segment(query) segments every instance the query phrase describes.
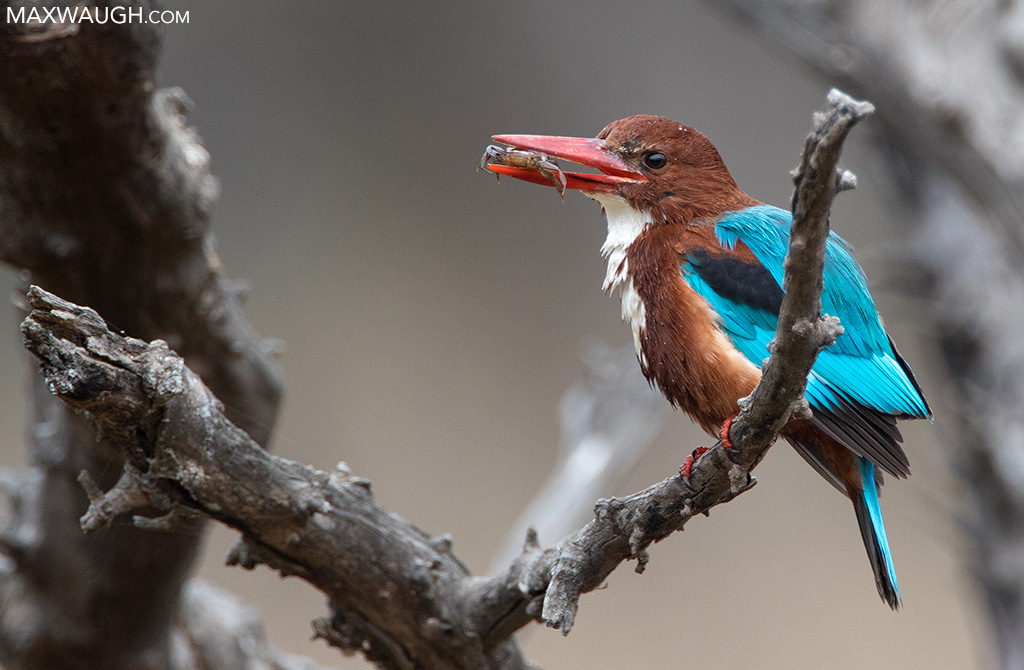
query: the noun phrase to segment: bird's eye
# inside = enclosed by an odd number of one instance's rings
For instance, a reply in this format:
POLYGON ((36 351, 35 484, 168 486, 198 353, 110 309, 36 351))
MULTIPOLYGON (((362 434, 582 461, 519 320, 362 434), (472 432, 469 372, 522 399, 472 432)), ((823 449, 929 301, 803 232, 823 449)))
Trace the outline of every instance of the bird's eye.
POLYGON ((667 163, 667 159, 666 155, 660 152, 653 152, 644 156, 642 160, 643 160, 644 165, 652 169, 659 169, 664 167, 667 163))

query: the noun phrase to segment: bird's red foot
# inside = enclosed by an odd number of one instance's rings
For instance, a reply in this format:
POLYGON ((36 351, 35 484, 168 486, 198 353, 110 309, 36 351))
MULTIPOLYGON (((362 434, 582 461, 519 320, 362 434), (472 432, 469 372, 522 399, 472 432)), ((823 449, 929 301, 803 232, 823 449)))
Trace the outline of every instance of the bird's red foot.
POLYGON ((732 443, 729 436, 729 432, 735 417, 730 417, 723 422, 720 433, 721 442, 727 456, 734 464, 738 464, 737 458, 740 456, 740 450, 735 447, 732 443))
POLYGON ((690 488, 690 477, 692 468, 697 460, 708 451, 708 447, 697 447, 686 459, 679 469, 679 473, 682 478, 684 485, 688 488, 690 488))

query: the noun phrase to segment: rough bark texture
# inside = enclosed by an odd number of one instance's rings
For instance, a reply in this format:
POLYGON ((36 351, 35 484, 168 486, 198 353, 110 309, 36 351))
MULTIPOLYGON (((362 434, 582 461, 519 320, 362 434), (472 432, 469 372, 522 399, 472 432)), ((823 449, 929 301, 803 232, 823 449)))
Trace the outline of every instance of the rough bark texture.
MULTIPOLYGON (((262 444, 268 441, 281 390, 278 368, 267 356, 268 349, 241 314, 238 301, 243 287, 222 277, 207 226, 219 185, 208 169, 208 156, 181 117, 189 102, 181 90, 154 90, 153 71, 160 43, 152 24, 37 26, 3 21, 0 25, 0 261, 27 271, 30 281, 102 311, 118 329, 146 339, 163 338, 172 344, 230 408, 228 415, 262 444)), ((13 511, 0 538, 4 552, 13 560, 0 569, 0 658, 7 668, 173 668, 171 660, 183 588, 201 542, 201 516, 180 513, 171 527, 144 530, 121 524, 104 533, 83 536, 78 520, 88 504, 77 478, 83 469, 107 488, 124 463, 121 450, 108 440, 97 441, 89 425, 35 382, 29 469, 8 485, 13 511)), ((148 10, 148 2, 129 3, 148 10)))
POLYGON ((635 557, 640 571, 649 559, 645 548, 683 526, 694 515, 733 498, 754 484, 750 474, 792 412, 802 412, 805 380, 818 352, 840 333, 838 323, 821 315, 820 297, 829 205, 838 187, 849 187, 849 176, 836 170, 837 155, 850 128, 872 109, 833 90, 826 114, 817 115, 796 180, 795 217, 787 266, 787 288, 773 354, 758 385, 734 423, 731 437, 739 452, 731 462, 719 445, 698 461, 691 474, 690 489, 676 476, 626 498, 599 501, 596 520, 544 551, 530 532, 523 550, 507 570, 487 578, 473 578, 451 550, 451 538, 431 536, 375 504, 368 481, 353 475, 341 464, 331 475, 266 453, 226 416, 214 394, 163 341, 145 342, 113 333, 96 313, 33 287, 27 296, 32 312, 22 326, 28 348, 39 358, 49 389, 69 406, 86 413, 105 440, 123 449, 127 460, 116 485, 100 488, 86 472, 80 480, 91 502, 81 524, 95 536, 108 532, 110 523, 130 513, 157 519, 135 523, 148 528, 180 515, 181 508, 195 509, 241 531, 243 538, 230 559, 246 568, 262 563, 307 580, 332 598, 333 615, 317 622, 318 634, 345 651, 359 651, 384 668, 527 668, 511 635, 535 618, 569 632, 582 593, 596 588, 621 562, 635 557))
POLYGON ((1024 5, 990 0, 923 3, 906 0, 854 0, 849 2, 780 0, 729 0, 728 6, 836 83, 878 104, 876 149, 891 173, 893 225, 899 226, 917 273, 910 285, 925 296, 939 350, 951 381, 948 414, 936 417, 953 467, 969 498, 960 517, 975 548, 973 567, 990 612, 1001 668, 1024 668, 1024 424, 1024 291, 1024 5))
POLYGON ((332 598, 333 616, 317 623, 318 634, 345 651, 358 652, 386 668, 526 668, 510 633, 529 620, 514 609, 530 598, 510 583, 511 599, 478 592, 465 566, 450 552, 451 538, 431 536, 377 505, 368 480, 351 475, 342 463, 330 474, 267 453, 224 415, 223 407, 207 386, 160 340, 149 344, 112 333, 94 311, 68 303, 33 286, 28 297, 32 312, 23 327, 28 347, 43 361, 43 374, 51 390, 67 404, 89 415, 104 438, 123 447, 128 459, 116 485, 104 494, 87 475, 82 479, 92 501, 81 523, 94 537, 109 533, 110 523, 126 514, 169 515, 184 507, 198 510, 239 530, 243 538, 228 561, 250 568, 261 562, 312 583, 332 598), (509 615, 517 622, 509 629, 504 622, 509 615))

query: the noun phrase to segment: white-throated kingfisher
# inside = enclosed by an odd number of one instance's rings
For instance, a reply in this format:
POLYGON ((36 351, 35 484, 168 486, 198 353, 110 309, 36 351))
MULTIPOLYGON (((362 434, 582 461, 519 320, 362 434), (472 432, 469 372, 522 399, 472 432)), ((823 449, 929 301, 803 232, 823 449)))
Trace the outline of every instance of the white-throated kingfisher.
MULTIPOLYGON (((609 229, 602 251, 607 263, 604 290, 620 289, 623 319, 629 323, 643 374, 706 431, 728 443, 728 424, 738 412, 737 400, 750 394, 760 378, 760 369, 775 331, 783 295, 783 261, 787 250, 791 212, 759 202, 740 190, 714 146, 702 133, 662 117, 638 115, 608 124, 595 139, 532 135, 497 135, 494 139, 516 149, 517 162, 496 160, 485 166, 491 171, 540 184, 581 191, 602 205, 609 229), (601 173, 559 172, 555 180, 549 158, 567 160, 598 169, 601 173), (547 154, 531 165, 528 152, 547 154)), ((915 378, 884 329, 861 270, 844 241, 832 232, 827 243, 822 311, 839 318, 844 330, 833 346, 821 352, 808 377, 806 395, 813 417, 791 420, 780 433, 821 476, 852 500, 879 594, 895 610, 902 604, 877 497, 883 471, 900 478, 910 474, 897 419, 930 417, 929 407, 915 378)), ((692 456, 680 471, 687 476, 692 456)))

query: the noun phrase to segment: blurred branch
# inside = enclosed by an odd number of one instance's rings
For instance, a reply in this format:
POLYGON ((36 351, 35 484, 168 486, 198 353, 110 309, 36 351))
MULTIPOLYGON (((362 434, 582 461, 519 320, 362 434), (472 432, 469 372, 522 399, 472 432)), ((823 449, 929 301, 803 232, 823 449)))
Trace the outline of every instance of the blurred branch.
POLYGON ((1002 669, 1024 668, 1024 475, 1024 353, 1019 335, 1024 328, 1024 31, 1024 5, 993 0, 960 0, 925 4, 911 0, 875 1, 727 0, 727 6, 831 80, 879 104, 877 150, 890 172, 892 220, 905 237, 923 287, 940 356, 948 375, 950 395, 940 434, 958 481, 966 486, 966 510, 959 516, 974 547, 972 568, 992 622, 1002 669))
POLYGON ((980 208, 943 174, 918 174, 917 187, 921 196, 916 240, 920 259, 930 279, 929 288, 935 302, 933 314, 942 354, 950 374, 950 411, 946 421, 946 442, 957 476, 970 490, 969 506, 959 515, 974 546, 972 571, 979 582, 994 625, 1001 666, 1008 669, 1024 668, 1024 411, 1024 339, 1024 280, 1020 268, 1021 260, 992 224, 993 213, 980 208))
POLYGON ((505 545, 492 562, 491 572, 502 570, 521 552, 523 539, 531 527, 539 538, 559 538, 575 530, 593 514, 593 501, 604 495, 633 467, 661 430, 672 409, 638 372, 633 346, 617 349, 594 345, 586 354, 584 377, 565 392, 561 404, 561 439, 558 461, 547 481, 507 535, 505 545))
POLYGON ((331 597, 333 617, 316 622, 318 633, 343 650, 358 651, 385 668, 527 668, 511 635, 536 617, 567 632, 571 629, 580 594, 598 586, 624 559, 637 558, 640 571, 648 560, 646 547, 680 528, 692 517, 734 497, 754 484, 749 475, 792 414, 804 412, 803 389, 815 356, 841 332, 836 320, 821 316, 820 297, 829 205, 839 185, 850 182, 835 167, 845 134, 872 108, 833 90, 827 113, 817 115, 798 175, 784 300, 773 353, 757 386, 734 423, 730 437, 738 450, 733 463, 719 444, 699 460, 692 472, 689 490, 677 475, 632 496, 598 502, 596 519, 545 552, 530 533, 523 551, 503 574, 474 579, 451 551, 451 538, 434 538, 375 503, 368 483, 341 466, 329 475, 266 453, 225 417, 215 396, 163 341, 148 343, 112 333, 96 313, 34 287, 27 298, 33 310, 22 326, 28 348, 39 358, 48 387, 69 406, 88 413, 107 440, 124 450, 127 460, 118 482, 104 493, 86 476, 82 479, 91 501, 82 526, 95 530, 130 512, 159 517, 151 526, 183 506, 200 511, 243 532, 230 560, 247 568, 262 563, 307 580, 331 597))
MULTIPOLYGON (((1014 256, 1024 258, 1024 227, 1019 225, 1024 207, 1024 30, 1024 6, 992 0, 956 0, 940 3, 920 3, 913 0, 811 0, 727 0, 714 6, 725 7, 781 44, 828 79, 859 96, 873 100, 880 109, 875 127, 881 130, 880 146, 896 148, 903 159, 953 175, 959 188, 994 215, 990 222, 1014 249, 1014 256)), ((898 180, 906 180, 905 166, 889 162, 898 180)))
POLYGON ((258 612, 243 603, 234 596, 200 580, 192 580, 186 585, 181 610, 182 639, 174 647, 178 655, 190 657, 175 666, 217 670, 321 670, 321 666, 305 658, 284 653, 270 646, 258 612))

